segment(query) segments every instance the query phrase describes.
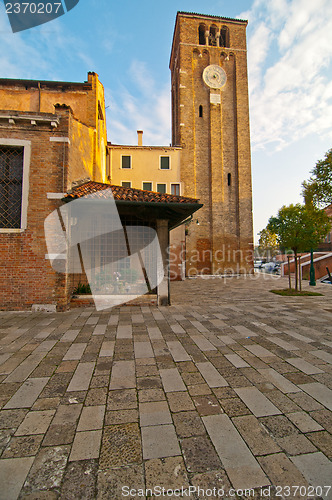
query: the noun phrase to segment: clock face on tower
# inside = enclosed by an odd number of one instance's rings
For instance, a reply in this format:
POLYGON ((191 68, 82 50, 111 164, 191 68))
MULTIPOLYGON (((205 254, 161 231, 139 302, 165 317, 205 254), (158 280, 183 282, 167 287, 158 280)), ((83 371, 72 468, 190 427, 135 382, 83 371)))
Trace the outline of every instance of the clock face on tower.
POLYGON ((227 80, 227 76, 224 70, 224 69, 217 65, 209 65, 204 69, 203 74, 203 80, 206 85, 211 88, 215 89, 219 89, 225 86, 227 80))

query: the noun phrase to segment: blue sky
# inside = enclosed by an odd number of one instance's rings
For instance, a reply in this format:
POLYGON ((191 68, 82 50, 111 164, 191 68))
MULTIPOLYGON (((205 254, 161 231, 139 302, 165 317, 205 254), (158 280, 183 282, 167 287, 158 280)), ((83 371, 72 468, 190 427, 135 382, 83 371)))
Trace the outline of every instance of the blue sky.
POLYGON ((218 0, 208 3, 196 0, 158 2, 154 0, 112 2, 108 0, 80 0, 79 4, 65 15, 47 24, 13 35, 3 5, 0 1, 0 77, 13 78, 76 81, 86 81, 88 71, 97 71, 105 88, 108 125, 108 139, 115 143, 136 144, 136 129, 144 129, 144 145, 170 144, 170 73, 168 67, 175 17, 178 10, 246 19, 250 20, 247 31, 248 49, 254 216, 254 234, 257 242, 257 234, 282 205, 301 202, 301 182, 309 177, 311 169, 332 145, 332 2, 327 0, 218 0))

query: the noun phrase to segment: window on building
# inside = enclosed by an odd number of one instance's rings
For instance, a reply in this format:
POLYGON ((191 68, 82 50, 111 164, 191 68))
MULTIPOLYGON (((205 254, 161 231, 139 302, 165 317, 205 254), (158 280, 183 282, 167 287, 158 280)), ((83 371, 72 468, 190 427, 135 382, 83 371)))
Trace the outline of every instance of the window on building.
POLYGON ((206 29, 205 25, 200 25, 199 28, 199 45, 206 45, 206 41, 205 34, 206 29))
POLYGON ((152 190, 152 182, 143 182, 143 190, 153 191, 152 190))
POLYGON ((129 188, 131 188, 131 181, 122 181, 121 183, 122 187, 129 188))
POLYGON ((203 117, 203 107, 201 104, 199 107, 199 117, 203 117))
POLYGON ((157 191, 158 193, 165 194, 166 192, 166 184, 157 184, 157 191))
POLYGON ((123 155, 122 157, 121 164, 121 168, 126 169, 130 169, 131 167, 131 156, 123 155))
POLYGON ((219 45, 221 47, 228 47, 228 35, 227 28, 223 28, 220 30, 219 45))
POLYGON ((171 184, 171 194, 174 195, 180 196, 180 184, 176 183, 178 184, 171 184))
POLYGON ((160 169, 170 169, 170 157, 168 156, 161 156, 160 159, 160 169))
POLYGON ((217 28, 212 26, 213 27, 210 27, 209 41, 209 45, 212 46, 217 46, 217 28))
POLYGON ((231 186, 231 173, 228 173, 228 186, 231 186))
POLYGON ((23 159, 24 147, 14 147, 3 145, 0 148, 0 228, 17 229, 21 228, 22 191, 23 183, 23 159))

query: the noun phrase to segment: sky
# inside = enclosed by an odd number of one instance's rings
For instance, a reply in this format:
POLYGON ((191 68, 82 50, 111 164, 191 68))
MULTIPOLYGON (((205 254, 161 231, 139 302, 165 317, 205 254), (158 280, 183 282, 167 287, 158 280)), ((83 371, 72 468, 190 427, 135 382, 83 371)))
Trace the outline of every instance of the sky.
POLYGON ((171 141, 170 90, 169 60, 174 26, 177 11, 193 12, 248 20, 247 37, 253 194, 254 236, 257 244, 258 233, 281 206, 302 202, 301 183, 310 177, 310 171, 332 146, 332 0, 213 0, 209 3, 198 0, 169 0, 162 2, 151 0, 113 2, 109 0, 80 0, 77 6, 63 16, 48 23, 17 33, 12 33, 4 5, 0 0, 0 78, 13 78, 70 81, 86 81, 88 70, 97 72, 105 88, 109 142, 121 144, 137 144, 137 130, 144 130, 144 145, 169 145, 171 141))

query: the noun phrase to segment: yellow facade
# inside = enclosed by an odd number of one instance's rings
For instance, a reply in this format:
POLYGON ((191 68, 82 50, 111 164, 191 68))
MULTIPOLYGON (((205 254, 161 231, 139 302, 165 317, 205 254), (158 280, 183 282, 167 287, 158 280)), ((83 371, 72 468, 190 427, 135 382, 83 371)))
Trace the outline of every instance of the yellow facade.
POLYGON ((165 193, 182 195, 180 176, 180 158, 181 148, 177 147, 139 146, 127 146, 108 144, 108 168, 109 178, 112 184, 122 186, 122 185, 138 189, 145 189, 156 192, 160 190, 160 185, 165 186, 165 193), (168 165, 170 168, 161 168, 168 165), (164 160, 161 158, 169 158, 169 160, 164 160), (127 156, 127 160, 122 158, 127 156), (126 168, 129 164, 131 168, 126 168), (123 183, 130 183, 130 185, 123 183))

